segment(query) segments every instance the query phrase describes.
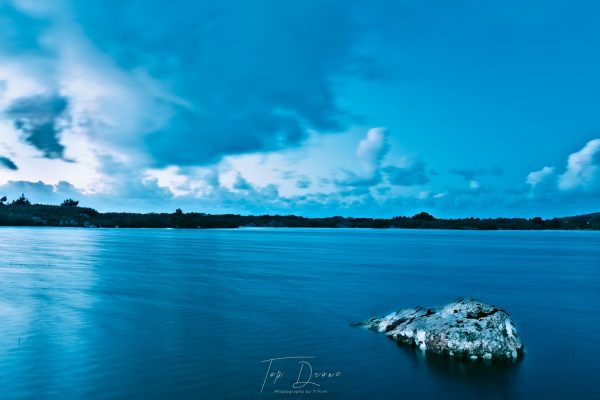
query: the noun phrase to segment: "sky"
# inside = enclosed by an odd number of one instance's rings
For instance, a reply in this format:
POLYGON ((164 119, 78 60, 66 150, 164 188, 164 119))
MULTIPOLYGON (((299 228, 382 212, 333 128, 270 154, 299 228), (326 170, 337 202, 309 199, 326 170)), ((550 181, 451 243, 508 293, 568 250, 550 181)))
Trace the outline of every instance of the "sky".
POLYGON ((101 211, 171 212, 178 207, 186 212, 390 217, 426 211, 438 217, 563 216, 600 211, 600 23, 600 4, 592 1, 535 1, 299 0, 169 0, 0 0, 0 194, 12 199, 23 193, 33 202, 57 204, 68 197, 101 211))

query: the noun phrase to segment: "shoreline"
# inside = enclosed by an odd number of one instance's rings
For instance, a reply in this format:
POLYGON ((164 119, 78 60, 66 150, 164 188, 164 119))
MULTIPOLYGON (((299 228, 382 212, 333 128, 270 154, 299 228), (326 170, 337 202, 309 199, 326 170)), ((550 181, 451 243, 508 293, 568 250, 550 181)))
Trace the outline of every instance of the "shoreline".
POLYGON ((385 231, 429 231, 440 232, 444 231, 457 232, 598 232, 600 229, 585 229, 581 228, 577 229, 483 229, 432 228, 409 228, 397 227, 381 228, 359 227, 354 228, 350 227, 342 227, 338 228, 332 227, 270 227, 266 226, 262 227, 247 227, 243 226, 228 228, 221 227, 207 228, 198 227, 194 228, 160 227, 107 227, 60 226, 48 225, 0 225, 0 230, 4 228, 51 228, 59 230, 64 229, 99 230, 165 230, 188 231, 233 231, 237 230, 241 231, 245 230, 249 231, 254 230, 311 230, 332 231, 336 230, 355 231, 376 231, 380 232, 385 231))
POLYGON ((555 230, 559 231, 568 230, 594 231, 600 229, 600 213, 545 219, 539 217, 529 218, 463 218, 447 219, 437 218, 425 212, 410 216, 399 216, 391 218, 358 218, 337 216, 317 218, 310 218, 293 215, 249 215, 227 214, 208 214, 196 212, 185 213, 179 209, 172 213, 101 213, 91 208, 75 206, 61 206, 37 204, 10 204, 0 206, 0 226, 13 227, 69 227, 92 228, 151 228, 190 229, 237 229, 260 228, 322 228, 337 229, 341 228, 364 229, 405 229, 458 230, 555 230))

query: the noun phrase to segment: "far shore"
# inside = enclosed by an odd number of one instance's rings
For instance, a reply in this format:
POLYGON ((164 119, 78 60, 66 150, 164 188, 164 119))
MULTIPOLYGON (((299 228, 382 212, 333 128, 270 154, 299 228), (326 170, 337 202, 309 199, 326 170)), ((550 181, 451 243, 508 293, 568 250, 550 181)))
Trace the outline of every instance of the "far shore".
POLYGON ((77 202, 69 199, 61 205, 51 205, 23 203, 0 204, 0 226, 37 226, 60 227, 111 228, 163 228, 190 229, 267 227, 272 228, 372 228, 380 229, 393 228, 416 229, 479 230, 600 230, 600 213, 545 219, 540 217, 530 218, 465 218, 449 219, 437 218, 425 211, 412 216, 399 216, 391 218, 357 218, 337 216, 318 218, 310 218, 292 215, 248 215, 226 214, 208 214, 196 212, 184 212, 179 209, 172 213, 126 213, 112 212, 102 213, 87 207, 80 207, 77 202))

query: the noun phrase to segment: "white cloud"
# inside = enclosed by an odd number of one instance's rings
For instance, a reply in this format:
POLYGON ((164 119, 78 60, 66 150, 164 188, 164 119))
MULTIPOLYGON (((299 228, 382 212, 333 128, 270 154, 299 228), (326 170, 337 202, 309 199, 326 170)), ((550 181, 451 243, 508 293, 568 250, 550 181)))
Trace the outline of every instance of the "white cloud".
POLYGON ((3 85, 4 89, 0 93, 0 107, 3 109, 17 99, 23 97, 43 93, 46 89, 44 85, 40 83, 38 79, 28 73, 19 65, 8 59, 3 59, 0 68, 0 80, 6 83, 3 85))
MULTIPOLYGON (((366 133, 359 127, 339 135, 324 135, 312 130, 304 142, 300 134, 288 139, 298 147, 269 152, 274 146, 255 144, 252 140, 227 156, 230 142, 209 134, 210 130, 181 134, 165 141, 162 146, 148 144, 148 134, 159 131, 172 132, 164 129, 179 110, 201 115, 208 113, 202 106, 212 106, 213 93, 208 88, 207 101, 203 100, 202 90, 187 91, 188 85, 176 86, 173 76, 153 78, 152 63, 141 62, 126 68, 116 60, 118 52, 106 51, 108 47, 96 47, 99 43, 82 22, 71 2, 60 0, 42 2, 35 0, 12 0, 19 10, 43 22, 32 38, 43 51, 13 52, 0 41, 0 112, 19 98, 52 93, 68 99, 68 125, 56 137, 64 147, 64 159, 49 159, 42 157, 36 149, 24 142, 9 119, 0 120, 3 137, 0 154, 17 163, 18 170, 0 169, 0 185, 13 181, 41 181, 51 187, 68 180, 83 196, 139 196, 145 187, 150 187, 161 195, 176 197, 179 202, 185 199, 233 198, 234 186, 250 188, 265 198, 298 199, 302 196, 345 199, 368 198, 369 188, 356 188, 351 197, 335 184, 335 174, 341 171, 352 171, 359 177, 383 189, 381 165, 389 150, 387 131, 381 127, 371 129, 366 133), (179 136, 184 147, 167 148, 164 152, 175 156, 177 149, 191 153, 209 151, 214 142, 219 158, 200 158, 204 167, 186 166, 188 161, 153 162, 149 147, 164 147, 177 142, 179 136), (281 173, 286 170, 295 170, 295 177, 284 178, 281 173), (240 175, 247 184, 240 184, 240 175)), ((290 109, 306 120, 312 116, 314 121, 305 125, 335 132, 338 128, 326 122, 317 123, 321 115, 330 116, 318 102, 304 110, 303 101, 290 109)), ((392 185, 414 186, 413 161, 406 158, 395 162, 392 185)), ((415 195, 407 187, 391 191, 388 187, 381 197, 406 197, 415 195)), ((167 65, 176 68, 178 59, 174 58, 167 65)), ((220 89, 213 94, 220 101, 222 94, 220 89)), ((236 86, 232 88, 236 94, 240 89, 236 86)), ((201 73, 194 70, 193 77, 201 73)))
POLYGON ((356 151, 356 155, 367 174, 373 174, 378 167, 380 162, 386 154, 389 149, 386 140, 386 132, 385 128, 380 127, 376 128, 373 128, 368 131, 366 137, 359 142, 356 151))
POLYGON ((175 166, 170 166, 163 169, 149 169, 145 171, 144 182, 155 180, 158 186, 169 190, 175 197, 188 196, 200 196, 208 191, 212 185, 210 184, 213 171, 207 168, 182 171, 181 167, 175 166))
POLYGON ((431 193, 430 191, 420 191, 416 196, 417 199, 423 200, 429 198, 431 193))
POLYGON ((561 190, 586 189, 591 187, 600 183, 600 139, 595 139, 590 141, 579 151, 569 155, 566 172, 558 177, 558 185, 561 190))
POLYGON ((143 141, 145 133, 162 128, 170 116, 169 106, 178 100, 172 96, 155 81, 141 71, 123 71, 107 56, 102 54, 86 37, 71 17, 66 6, 62 1, 45 3, 34 0, 14 0, 15 6, 30 15, 52 22, 44 27, 38 38, 46 52, 27 54, 2 54, 3 60, 0 70, 0 112, 19 99, 39 95, 55 94, 68 99, 68 125, 61 129, 59 139, 64 148, 64 160, 44 158, 37 149, 24 141, 19 131, 14 129, 13 122, 5 118, 0 121, 0 128, 3 134, 0 150, 18 165, 19 169, 15 171, 0 171, 0 184, 13 180, 34 181, 41 180, 49 185, 67 180, 85 193, 109 193, 116 182, 116 176, 130 175, 135 169, 142 180, 144 168, 149 164, 143 141))
POLYGON ((554 167, 550 167, 546 166, 540 170, 531 172, 527 176, 526 183, 534 187, 545 181, 554 174, 554 167))
POLYGON ((60 12, 64 6, 63 1, 59 0, 54 0, 52 1, 48 0, 44 1, 34 0, 12 0, 12 3, 19 9, 27 13, 37 17, 43 17, 51 14, 60 12))
POLYGON ((575 199, 583 197, 596 196, 600 194, 600 139, 595 139, 590 141, 580 150, 569 155, 566 168, 562 174, 558 174, 556 168, 551 166, 546 166, 539 170, 531 172, 527 175, 526 181, 528 197, 534 199, 575 199))

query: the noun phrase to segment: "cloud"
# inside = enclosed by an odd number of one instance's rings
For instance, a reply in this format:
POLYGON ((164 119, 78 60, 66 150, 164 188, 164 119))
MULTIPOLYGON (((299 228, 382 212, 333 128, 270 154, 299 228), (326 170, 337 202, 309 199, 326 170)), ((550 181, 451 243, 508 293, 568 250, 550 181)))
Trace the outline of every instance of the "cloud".
POLYGON ((308 177, 304 176, 303 176, 296 181, 296 187, 300 189, 307 189, 311 187, 312 182, 308 177))
POLYGON ((554 171, 554 167, 550 167, 546 166, 540 170, 532 172, 528 174, 526 179, 526 183, 533 187, 539 186, 541 184, 548 181, 553 177, 554 171))
POLYGON ((81 206, 97 208, 102 211, 130 211, 143 210, 147 211, 164 210, 166 205, 173 199, 173 194, 164 188, 159 187, 154 180, 142 181, 138 179, 134 179, 121 187, 119 192, 101 193, 84 193, 67 181, 61 181, 55 184, 48 184, 41 181, 36 182, 28 181, 10 181, 0 186, 0 197, 5 195, 10 199, 14 199, 23 194, 33 203, 50 204, 59 204, 68 197, 79 201, 81 206))
POLYGON ((558 185, 561 190, 590 189, 596 189, 600 188, 600 139, 595 139, 588 142, 581 150, 570 155, 568 159, 566 171, 558 177, 558 185))
POLYGON ((366 137, 359 142, 356 151, 356 155, 367 174, 371 174, 375 172, 384 156, 386 155, 389 150, 389 146, 386 140, 386 129, 379 127, 377 128, 373 128, 368 131, 366 137))
POLYGON ((51 158, 62 158, 65 148, 60 142, 59 136, 62 129, 61 125, 65 123, 65 115, 68 105, 68 99, 57 94, 49 94, 47 95, 38 95, 17 99, 9 106, 5 113, 12 119, 16 128, 24 133, 24 140, 35 147, 43 153, 44 157, 51 158))
POLYGON ((2 156, 0 156, 0 166, 7 168, 7 169, 15 171, 19 169, 18 168, 16 164, 10 159, 6 157, 2 156))
POLYGON ((336 186, 341 187, 368 187, 375 186, 382 182, 382 175, 380 171, 376 170, 368 176, 359 175, 352 171, 348 170, 343 170, 343 176, 339 178, 333 180, 336 186))
POLYGON ((401 167, 391 165, 383 168, 383 172, 391 185, 406 186, 422 185, 428 183, 430 180, 427 171, 426 165, 422 160, 418 160, 408 163, 408 165, 401 167))
POLYGON ((239 174, 238 173, 236 180, 233 185, 233 188, 237 190, 245 191, 249 191, 253 189, 253 186, 243 177, 239 174))
POLYGON ((316 0, 293 2, 267 0, 257 3, 242 1, 235 2, 174 0, 166 8, 162 1, 132 0, 125 3, 115 0, 91 0, 84 2, 72 2, 70 11, 81 25, 70 32, 82 32, 91 45, 104 54, 109 54, 117 67, 129 76, 144 75, 156 83, 157 91, 146 90, 144 94, 165 111, 166 125, 132 133, 141 137, 156 165, 204 165, 215 162, 225 155, 274 150, 297 145, 303 141, 309 128, 325 132, 342 130, 351 119, 347 112, 338 106, 334 86, 336 81, 367 67, 355 50, 360 44, 362 25, 355 19, 353 9, 338 1, 324 3, 316 0))
MULTIPOLYGON (((10 138, 1 143, 19 167, 18 179, 55 183, 64 178, 75 183, 83 190, 115 194, 124 188, 143 187, 151 182, 145 171, 175 166, 185 171, 197 166, 217 166, 226 156, 268 152, 301 146, 309 133, 321 134, 345 130, 357 118, 338 103, 336 90, 347 77, 364 77, 377 68, 360 48, 366 27, 356 18, 356 8, 338 0, 324 4, 316 0, 289 3, 271 0, 253 3, 242 0, 225 4, 217 0, 202 1, 175 0, 167 7, 160 1, 132 0, 125 3, 114 0, 90 0, 85 2, 13 0, 0 3, 0 55, 3 61, 0 67, 0 124, 11 123, 10 138), (83 172, 76 177, 72 170, 84 164, 83 172), (34 150, 44 157, 34 161, 34 150)), ((296 189, 308 189, 311 183, 298 179, 296 189)), ((179 198, 198 190, 184 188, 175 194, 179 198)), ((250 179, 249 185, 265 188, 265 181, 258 185, 250 179)))
MULTIPOLYGON (((582 149, 569 155, 566 168, 562 174, 557 174, 557 168, 550 166, 546 166, 539 170, 531 172, 527 175, 525 183, 522 187, 512 190, 509 194, 514 201, 530 201, 543 202, 545 207, 566 208, 565 204, 574 207, 584 204, 592 199, 598 199, 600 195, 600 139, 595 139, 586 143, 582 149)), ((584 208, 584 212, 596 212, 595 205, 591 208, 584 208)))
POLYGON ((55 185, 47 184, 41 181, 36 182, 24 181, 10 181, 0 186, 0 197, 5 195, 10 199, 15 199, 24 193, 33 203, 44 203, 57 204, 68 197, 79 197, 83 195, 74 187, 70 183, 62 181, 55 185))
MULTIPOLYGON (((6 150, 20 166, 18 179, 38 179, 33 170, 53 172, 39 174, 47 184, 67 179, 78 184, 86 198, 95 204, 125 208, 135 205, 154 208, 164 200, 226 205, 239 200, 241 209, 252 203, 256 208, 290 206, 296 195, 322 190, 320 199, 328 196, 345 205, 370 196, 371 187, 386 184, 382 164, 389 150, 385 128, 372 128, 355 148, 358 166, 350 164, 343 179, 326 180, 312 165, 286 183, 271 181, 269 173, 257 180, 250 172, 235 177, 236 169, 225 187, 217 170, 211 182, 193 168, 217 169, 233 155, 257 154, 301 146, 308 135, 343 131, 357 119, 338 103, 336 90, 347 77, 382 77, 362 46, 366 26, 356 18, 358 4, 335 1, 324 4, 315 0, 291 3, 268 0, 257 4, 241 1, 226 5, 218 1, 197 2, 174 0, 167 9, 158 1, 91 0, 86 2, 13 0, 14 7, 2 2, 0 52, 5 62, 0 68, 2 116, 10 120, 13 141, 5 144, 6 150), (71 168, 85 165, 85 173, 73 174, 71 168), (114 198, 129 199, 128 205, 119 205, 114 198), (35 160, 34 148, 45 157, 35 160)), ((412 166, 389 166, 390 180, 405 185, 425 179, 408 175, 412 166)), ((327 176, 344 168, 342 162, 328 170, 327 176)), ((378 193, 390 192, 380 187, 378 193)))
POLYGON ((5 49, 7 52, 21 54, 28 53, 32 51, 42 52, 46 51, 41 44, 39 38, 48 27, 49 23, 29 15, 21 12, 12 5, 10 1, 2 1, 0 4, 0 28, 2 32, 0 36, 0 50, 5 49), (22 28, 27 26, 27 30, 22 28))
POLYGON ((359 141, 357 145, 355 155, 360 165, 360 171, 356 172, 348 169, 342 169, 342 177, 338 177, 334 178, 334 183, 339 187, 368 187, 378 185, 382 180, 382 175, 380 169, 381 162, 389 150, 389 146, 387 142, 387 132, 385 128, 377 127, 368 130, 364 138, 359 141))
POLYGON ((384 162, 384 159, 390 150, 390 146, 387 140, 388 131, 384 128, 379 127, 370 129, 367 133, 365 138, 360 140, 357 146, 356 155, 361 167, 359 172, 346 169, 342 170, 342 177, 334 179, 334 183, 339 187, 372 187, 382 184, 389 184, 397 186, 409 186, 422 185, 429 182, 429 178, 426 164, 421 159, 413 159, 406 157, 402 157, 395 163, 384 162))
POLYGON ((489 168, 483 168, 461 169, 451 169, 450 172, 461 177, 466 180, 469 181, 475 180, 476 178, 484 176, 500 176, 504 174, 504 170, 498 167, 491 167, 489 168))
MULTIPOLYGON (((85 0, 9 0, 0 2, 0 128, 2 132, 1 154, 8 155, 18 171, 0 159, 2 180, 45 181, 23 189, 61 198, 65 190, 58 182, 67 180, 80 188, 84 200, 115 209, 158 210, 175 203, 187 210, 250 212, 284 210, 323 213, 340 208, 351 214, 372 211, 379 215, 395 207, 408 210, 426 204, 455 210, 477 208, 491 210, 504 199, 488 195, 485 178, 503 175, 500 168, 465 168, 450 171, 463 179, 455 191, 418 156, 404 157, 389 146, 395 139, 382 128, 375 128, 359 139, 355 137, 357 124, 380 123, 355 116, 349 106, 356 104, 372 116, 379 115, 372 99, 391 104, 395 99, 355 78, 390 79, 373 64, 379 60, 393 67, 395 77, 406 77, 406 59, 424 80, 444 78, 417 65, 427 61, 417 49, 422 28, 412 17, 417 13, 421 22, 441 21, 447 14, 432 17, 428 9, 408 4, 306 0, 296 2, 235 0, 230 2, 174 0, 168 4, 155 0, 85 0), (233 163, 225 174, 223 165, 236 157, 268 157, 271 161, 249 168, 233 163), (292 169, 294 174, 280 180, 277 170, 292 169), (322 146, 304 159, 311 146, 322 146)), ((563 175, 532 172, 514 195, 515 202, 538 199, 531 192, 558 194, 597 193, 597 149, 577 152, 563 175)), ((451 151, 435 157, 436 169, 462 154, 451 151)), ((440 144, 447 140, 456 130, 451 126, 446 133, 432 133, 440 144)), ((489 154, 474 158, 492 160, 499 150, 484 145, 489 154)), ((448 26, 436 23, 430 26, 438 34, 448 26)), ((416 148, 433 151, 410 137, 416 148)), ((406 86, 390 82, 398 90, 406 86)), ((384 122, 397 126, 395 118, 384 122)), ((410 136, 426 130, 417 128, 410 136)))

